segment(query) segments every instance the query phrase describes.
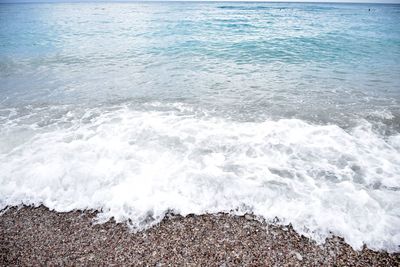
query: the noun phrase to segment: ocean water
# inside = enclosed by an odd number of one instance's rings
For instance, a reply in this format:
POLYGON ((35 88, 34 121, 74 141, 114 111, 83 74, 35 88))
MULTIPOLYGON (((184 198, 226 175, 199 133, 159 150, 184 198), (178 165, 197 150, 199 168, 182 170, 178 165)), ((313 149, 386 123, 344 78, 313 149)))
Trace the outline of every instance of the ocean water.
POLYGON ((76 209, 95 209, 101 211, 97 219, 102 222, 111 218, 128 223, 137 231, 158 223, 170 211, 184 215, 223 212, 238 214, 251 212, 263 219, 293 226, 295 230, 320 242, 333 234, 341 236, 357 250, 364 244, 376 250, 400 251, 400 5, 195 2, 151 3, 122 3, 0 4, 0 209, 15 205, 44 205, 57 211, 70 211, 76 209))

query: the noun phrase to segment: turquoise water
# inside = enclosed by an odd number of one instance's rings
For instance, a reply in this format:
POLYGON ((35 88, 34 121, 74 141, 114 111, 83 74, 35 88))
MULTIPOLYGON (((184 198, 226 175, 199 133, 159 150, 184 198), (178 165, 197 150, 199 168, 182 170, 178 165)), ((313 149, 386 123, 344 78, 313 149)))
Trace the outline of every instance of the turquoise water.
POLYGON ((342 124, 371 112, 386 110, 398 117, 400 72, 400 5, 240 3, 116 3, 105 4, 83 3, 79 4, 1 4, 0 56, 1 60, 1 104, 5 107, 32 104, 92 104, 127 101, 178 101, 209 109, 221 116, 230 116, 236 119, 259 120, 271 117, 296 117, 309 120, 342 124))
POLYGON ((113 216, 122 222, 131 219, 132 227, 140 229, 160 220, 169 209, 182 214, 226 211, 235 213, 252 212, 268 220, 278 217, 282 223, 292 223, 296 230, 321 242, 332 233, 343 236, 353 247, 358 248, 365 244, 375 249, 398 251, 400 243, 400 64, 400 5, 378 4, 358 4, 187 2, 0 4, 0 170, 0 208, 21 204, 44 205, 59 211, 90 208, 99 209, 104 220, 113 216))

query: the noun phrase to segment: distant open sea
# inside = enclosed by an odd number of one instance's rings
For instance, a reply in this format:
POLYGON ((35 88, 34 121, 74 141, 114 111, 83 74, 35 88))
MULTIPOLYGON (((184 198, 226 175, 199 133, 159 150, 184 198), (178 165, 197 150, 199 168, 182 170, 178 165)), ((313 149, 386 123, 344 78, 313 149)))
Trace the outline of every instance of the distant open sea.
POLYGON ((118 221, 127 221, 136 231, 152 226, 172 211, 183 215, 222 212, 237 214, 249 212, 269 221, 293 225, 295 230, 320 242, 332 234, 341 236, 357 250, 364 244, 373 249, 400 251, 400 5, 355 4, 208 2, 132 2, 115 3, 0 4, 0 209, 15 205, 44 205, 57 211, 70 211, 76 209, 97 209, 100 222, 113 217, 118 221))

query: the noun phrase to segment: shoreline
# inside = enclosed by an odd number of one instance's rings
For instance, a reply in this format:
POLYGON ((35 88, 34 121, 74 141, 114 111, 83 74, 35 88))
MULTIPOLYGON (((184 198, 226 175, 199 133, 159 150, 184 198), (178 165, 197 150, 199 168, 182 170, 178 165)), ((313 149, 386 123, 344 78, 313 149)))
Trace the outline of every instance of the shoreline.
POLYGON ((389 253, 382 251, 373 251, 365 247, 360 251, 355 251, 339 237, 328 238, 324 245, 318 245, 313 241, 296 233, 290 226, 277 226, 253 220, 251 216, 235 216, 227 214, 216 214, 180 216, 166 216, 162 222, 146 230, 136 233, 131 232, 126 224, 109 221, 103 224, 92 224, 96 212, 75 211, 64 213, 55 212, 41 206, 36 208, 30 207, 11 207, 0 216, 0 265, 81 265, 116 264, 155 265, 159 266, 171 264, 186 265, 237 266, 235 265, 266 266, 278 265, 289 266, 331 266, 335 265, 358 266, 400 266, 400 253, 389 253))

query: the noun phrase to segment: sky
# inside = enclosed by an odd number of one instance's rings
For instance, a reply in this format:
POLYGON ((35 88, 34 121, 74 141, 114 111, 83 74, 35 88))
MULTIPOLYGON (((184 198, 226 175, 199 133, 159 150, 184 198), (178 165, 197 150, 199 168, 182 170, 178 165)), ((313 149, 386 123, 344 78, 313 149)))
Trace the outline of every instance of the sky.
MULTIPOLYGON (((400 0, 269 0, 271 1, 265 0, 232 0, 234 1, 238 1, 261 2, 321 2, 321 3, 325 2, 329 3, 330 2, 340 2, 363 3, 396 3, 400 4, 400 0)), ((87 2, 91 1, 96 2, 130 2, 130 1, 134 2, 136 0, 102 0, 98 1, 94 0, 0 0, 0 3, 13 3, 36 2, 87 2)), ((197 1, 210 1, 208 0, 194 0, 197 1)), ((231 0, 217 0, 220 1, 233 1, 231 0)), ((150 0, 139 0, 142 1, 152 1, 150 0)), ((183 1, 192 1, 190 0, 180 0, 183 1)), ((163 0, 166 1, 172 1, 170 0, 163 0)), ((172 0, 175 1, 181 1, 179 0, 172 0)), ((159 1, 164 1, 162 0, 156 0, 159 1)))

